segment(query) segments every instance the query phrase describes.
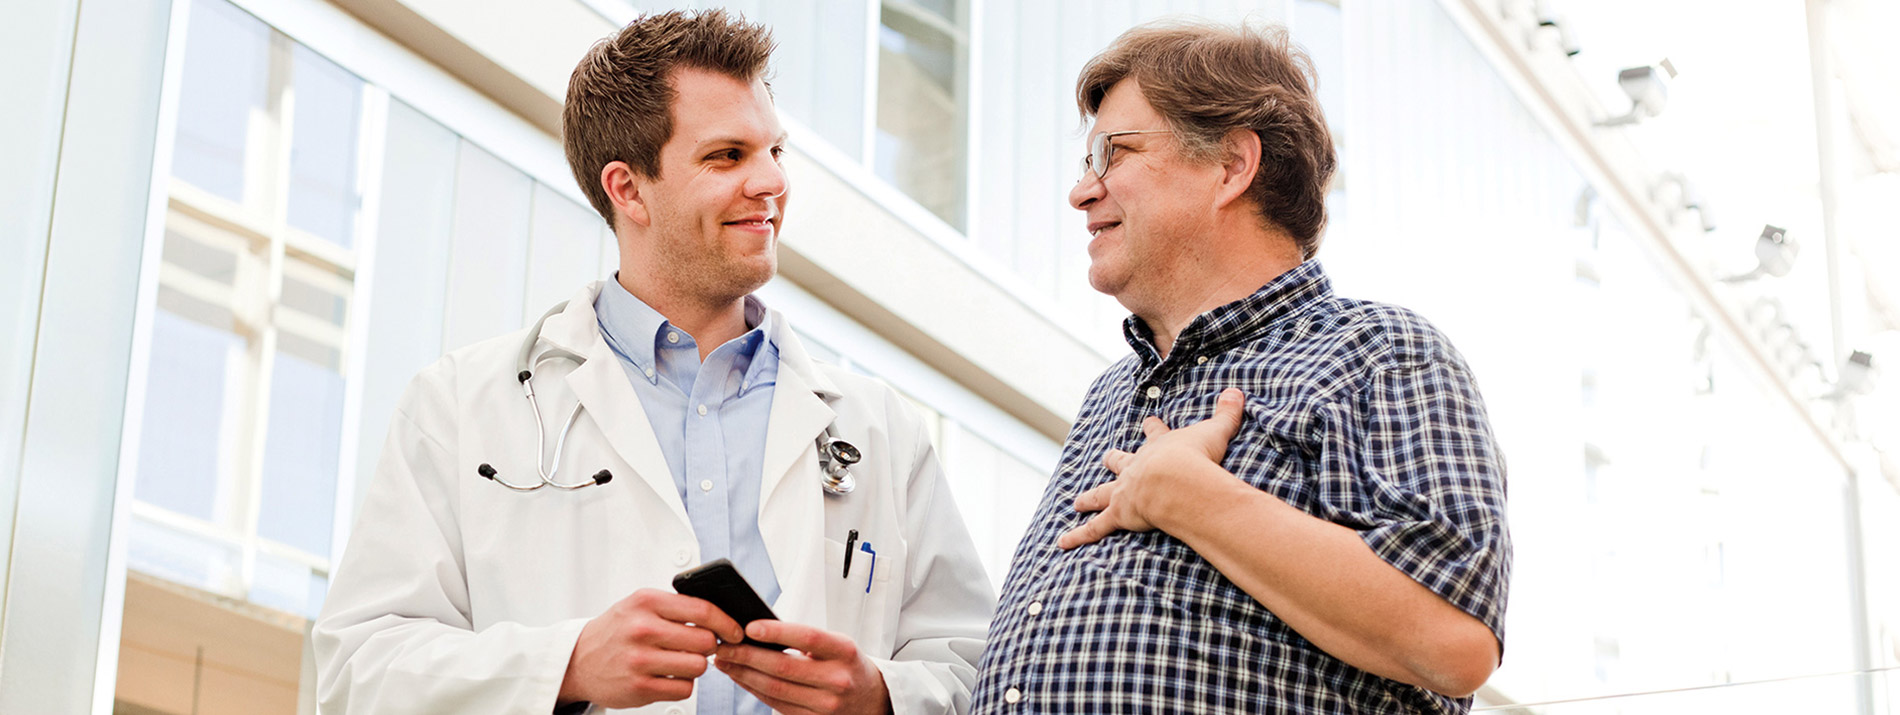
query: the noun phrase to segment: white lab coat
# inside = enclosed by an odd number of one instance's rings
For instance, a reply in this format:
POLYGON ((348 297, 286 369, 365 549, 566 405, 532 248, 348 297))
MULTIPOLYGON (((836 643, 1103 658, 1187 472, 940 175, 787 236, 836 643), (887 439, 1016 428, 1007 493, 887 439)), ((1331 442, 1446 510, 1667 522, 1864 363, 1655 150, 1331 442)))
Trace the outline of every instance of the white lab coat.
MULTIPOLYGON (((563 453, 560 482, 579 481, 605 467, 615 475, 610 484, 573 491, 514 492, 477 475, 478 464, 489 463, 517 484, 536 481, 533 416, 513 375, 525 330, 456 350, 423 371, 411 382, 391 421, 388 440, 313 633, 322 709, 332 715, 414 713, 550 713, 584 622, 639 588, 670 589, 672 575, 703 561, 669 468, 622 365, 600 334, 593 303, 601 284, 593 283, 547 320, 534 354, 560 347, 586 359, 542 361, 533 378, 548 432, 545 458, 552 458, 558 431, 578 398, 584 408, 563 453)), ((812 361, 786 323, 780 323, 780 365, 764 448, 759 525, 782 592, 773 609, 781 619, 845 633, 880 667, 897 713, 965 712, 995 599, 918 414, 887 385, 812 361), (815 439, 835 420, 837 435, 862 449, 855 491, 840 499, 821 492, 815 439), (876 550, 875 578, 868 553, 856 553, 849 578, 841 577, 846 535, 852 528, 876 550)), ((693 713, 691 699, 627 712, 693 713)))

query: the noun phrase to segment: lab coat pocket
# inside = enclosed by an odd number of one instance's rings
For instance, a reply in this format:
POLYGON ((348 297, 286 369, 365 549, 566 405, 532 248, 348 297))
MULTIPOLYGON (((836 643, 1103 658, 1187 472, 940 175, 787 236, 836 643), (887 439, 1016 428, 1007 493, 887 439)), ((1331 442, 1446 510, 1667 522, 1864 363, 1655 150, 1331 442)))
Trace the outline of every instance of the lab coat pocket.
POLYGON ((867 595, 867 587, 871 582, 873 567, 871 555, 858 550, 858 544, 851 544, 850 548, 854 551, 849 560, 849 571, 846 570, 846 543, 825 538, 822 545, 826 567, 825 576, 826 588, 827 629, 851 635, 855 641, 862 641, 866 625, 876 619, 864 611, 867 595))

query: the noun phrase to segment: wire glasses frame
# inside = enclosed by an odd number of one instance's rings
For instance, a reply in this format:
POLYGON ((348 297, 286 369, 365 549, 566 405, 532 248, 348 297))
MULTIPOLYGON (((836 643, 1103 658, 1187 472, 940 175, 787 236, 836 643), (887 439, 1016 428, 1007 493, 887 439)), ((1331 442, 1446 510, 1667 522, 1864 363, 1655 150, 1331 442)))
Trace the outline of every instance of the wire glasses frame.
POLYGON ((1108 141, 1113 137, 1136 134, 1173 133, 1168 129, 1158 129, 1154 130, 1128 130, 1096 134, 1091 139, 1088 152, 1081 160, 1078 183, 1092 173, 1100 180, 1105 178, 1112 157, 1113 145, 1108 141))

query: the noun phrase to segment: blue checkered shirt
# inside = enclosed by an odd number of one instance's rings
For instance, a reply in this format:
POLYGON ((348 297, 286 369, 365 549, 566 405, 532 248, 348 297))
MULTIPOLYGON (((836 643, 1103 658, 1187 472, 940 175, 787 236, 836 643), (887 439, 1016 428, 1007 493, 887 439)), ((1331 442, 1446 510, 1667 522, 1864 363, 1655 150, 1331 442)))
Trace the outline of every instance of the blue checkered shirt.
POLYGON ((1243 299, 1200 315, 1183 330, 1164 361, 1143 321, 1130 317, 1123 327, 1134 354, 1116 363, 1092 385, 1028 533, 1018 547, 982 661, 974 708, 975 713, 1120 713, 1175 712, 1295 713, 1452 713, 1469 711, 1470 699, 1453 699, 1362 671, 1316 648, 1180 540, 1160 531, 1119 533, 1072 551, 1058 549, 1056 538, 1088 517, 1073 510, 1075 496, 1115 477, 1100 464, 1106 449, 1135 450, 1143 440, 1139 421, 1152 413, 1174 427, 1210 417, 1220 390, 1235 386, 1246 392, 1245 421, 1223 460, 1226 470, 1310 514, 1355 529, 1378 556, 1490 627, 1501 641, 1512 551, 1505 523, 1505 471, 1469 368, 1441 333, 1404 308, 1335 297, 1319 264, 1308 261, 1243 299))

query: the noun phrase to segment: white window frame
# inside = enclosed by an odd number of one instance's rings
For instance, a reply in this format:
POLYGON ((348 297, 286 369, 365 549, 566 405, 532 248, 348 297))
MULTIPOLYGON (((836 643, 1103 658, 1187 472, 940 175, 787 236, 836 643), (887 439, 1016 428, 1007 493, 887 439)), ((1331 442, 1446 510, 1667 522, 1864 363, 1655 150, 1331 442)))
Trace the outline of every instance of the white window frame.
MULTIPOLYGON (((244 359, 227 369, 227 403, 238 402, 234 413, 227 406, 218 438, 217 506, 210 521, 133 499, 129 515, 140 522, 237 548, 237 571, 211 584, 192 584, 235 599, 248 600, 255 582, 259 554, 298 564, 327 579, 333 560, 259 535, 266 441, 269 437, 270 393, 280 330, 291 332, 339 354, 335 368, 344 381, 344 420, 350 423, 356 390, 365 303, 354 289, 374 254, 377 205, 373 198, 380 195, 387 93, 367 82, 361 88, 357 118, 355 190, 363 199, 352 224, 352 248, 346 249, 290 225, 288 215, 292 182, 290 161, 295 118, 294 40, 271 26, 268 100, 260 127, 247 132, 242 200, 233 202, 173 177, 169 163, 154 170, 167 208, 161 232, 179 232, 234 255, 237 268, 231 287, 192 274, 160 257, 157 285, 231 312, 233 325, 213 327, 232 332, 245 342, 244 359), (340 327, 283 305, 281 299, 286 275, 320 286, 345 300, 348 310, 340 327)), ((338 444, 337 510, 347 512, 347 457, 354 451, 344 438, 338 444)), ((174 14, 173 42, 190 43, 188 21, 193 0, 177 0, 183 8, 174 14)), ((175 139, 177 101, 168 102, 161 156, 172 156, 175 139)), ((134 330, 148 342, 158 298, 154 290, 134 330)), ((168 73, 164 93, 174 97, 182 88, 182 67, 168 73)), ((149 381, 150 359, 133 366, 137 381, 149 381)), ((128 405, 131 420, 144 417, 143 400, 128 405)), ((330 555, 338 554, 342 541, 332 538, 330 555)))

